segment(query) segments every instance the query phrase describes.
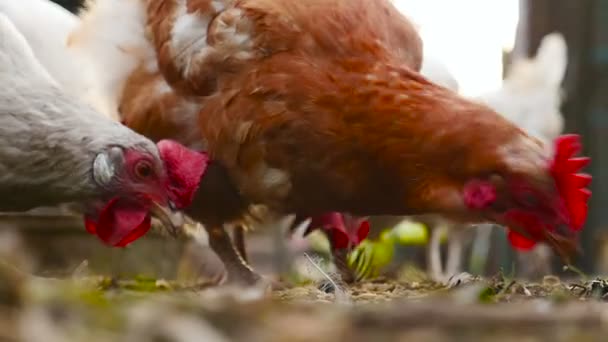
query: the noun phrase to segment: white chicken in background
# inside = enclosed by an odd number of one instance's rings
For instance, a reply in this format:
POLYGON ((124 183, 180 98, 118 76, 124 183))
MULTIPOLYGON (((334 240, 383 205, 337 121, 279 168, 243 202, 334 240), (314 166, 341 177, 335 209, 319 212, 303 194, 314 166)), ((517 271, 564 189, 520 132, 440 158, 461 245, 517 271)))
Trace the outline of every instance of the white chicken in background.
POLYGON ((514 60, 511 65, 501 88, 495 91, 481 95, 478 99, 487 104, 499 113, 517 125, 549 146, 554 139, 562 133, 564 122, 560 109, 562 97, 561 84, 565 74, 567 65, 567 48, 566 43, 562 35, 558 33, 551 33, 544 37, 534 58, 514 60))

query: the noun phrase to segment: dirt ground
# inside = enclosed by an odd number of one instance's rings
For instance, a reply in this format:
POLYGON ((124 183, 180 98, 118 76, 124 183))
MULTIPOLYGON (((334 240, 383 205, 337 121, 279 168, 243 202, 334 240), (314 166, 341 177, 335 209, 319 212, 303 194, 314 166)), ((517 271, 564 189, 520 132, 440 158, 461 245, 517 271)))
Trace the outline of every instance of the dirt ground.
MULTIPOLYGON (((108 249, 86 235, 35 232, 20 241, 15 235, 0 233, 0 341, 87 341, 249 341, 255 342, 292 341, 517 341, 605 341, 608 334, 608 282, 581 274, 569 279, 547 276, 535 283, 518 280, 502 274, 484 278, 461 275, 445 285, 429 281, 424 273, 409 265, 389 279, 381 278, 349 286, 343 284, 331 285, 322 277, 311 277, 275 289, 216 286, 203 282, 173 281, 183 244, 155 238, 147 238, 125 250, 108 249), (110 274, 121 276, 100 276, 110 274)), ((270 255, 259 260, 271 260, 270 255)))
POLYGON ((186 285, 168 281, 147 278, 119 279, 103 277, 40 278, 27 275, 5 264, 1 273, 0 304, 0 341, 300 341, 586 341, 604 341, 608 330, 608 307, 604 302, 608 289, 608 283, 602 280, 564 282, 554 277, 545 277, 541 283, 524 283, 498 276, 490 279, 466 278, 447 286, 425 281, 379 279, 351 286, 327 287, 317 283, 267 292, 260 289, 243 289, 227 287, 210 287, 206 284, 186 285))

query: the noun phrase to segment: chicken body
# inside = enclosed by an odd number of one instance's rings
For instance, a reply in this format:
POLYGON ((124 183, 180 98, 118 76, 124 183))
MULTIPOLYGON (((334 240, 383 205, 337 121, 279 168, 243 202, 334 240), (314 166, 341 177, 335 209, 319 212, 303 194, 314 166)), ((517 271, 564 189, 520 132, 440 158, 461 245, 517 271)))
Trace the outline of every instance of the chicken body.
MULTIPOLYGON (((149 0, 99 1, 99 5, 132 15, 133 30, 123 31, 133 45, 120 45, 126 56, 121 66, 131 65, 119 102, 125 124, 146 135, 174 135, 190 143, 193 136, 213 159, 209 172, 203 178, 188 213, 208 225, 212 247, 215 240, 229 246, 222 224, 243 214, 251 204, 263 204, 275 212, 314 217, 335 211, 359 215, 409 215, 440 213, 457 220, 509 222, 510 226, 535 229, 518 220, 524 212, 556 224, 567 220, 559 207, 559 194, 549 169, 551 155, 535 140, 484 105, 469 101, 419 75, 422 56, 420 39, 412 25, 386 0, 290 0, 198 1, 149 0)), ((82 18, 86 24, 102 11, 93 9, 82 18)))
MULTIPOLYGON (((429 244, 426 252, 427 271, 432 279, 439 281, 444 281, 459 271, 461 258, 463 234, 460 230, 461 228, 459 224, 455 224, 438 215, 424 215, 420 216, 408 218, 404 216, 377 216, 369 218, 371 228, 369 239, 379 239, 383 229, 394 227, 402 221, 409 219, 421 222, 431 231, 429 244), (445 271, 443 265, 441 255, 441 238, 448 233, 448 256, 445 271)), ((440 59, 425 51, 421 68, 420 73, 430 81, 458 93, 459 86, 457 81, 440 59)), ((378 270, 372 270, 358 269, 356 273, 367 274, 375 274, 378 270)), ((358 265, 371 265, 375 263, 363 259, 358 265)), ((376 253, 369 253, 370 257, 376 253)))
POLYGON ((68 95, 78 98, 93 107, 96 111, 118 121, 118 114, 116 105, 108 102, 109 97, 104 93, 108 87, 100 87, 98 81, 100 77, 96 68, 90 64, 89 51, 82 49, 68 49, 67 46, 70 34, 81 24, 80 18, 65 9, 57 4, 47 0, 26 0, 20 1, 0 0, 0 12, 7 16, 26 39, 35 56, 40 63, 68 95))

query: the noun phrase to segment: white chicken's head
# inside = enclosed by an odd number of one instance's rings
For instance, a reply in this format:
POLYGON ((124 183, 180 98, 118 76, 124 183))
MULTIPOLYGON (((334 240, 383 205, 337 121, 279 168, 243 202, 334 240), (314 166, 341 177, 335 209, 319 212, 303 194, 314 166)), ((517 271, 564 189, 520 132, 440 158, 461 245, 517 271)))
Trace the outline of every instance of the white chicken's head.
POLYGON ((93 163, 92 174, 95 182, 103 191, 102 200, 93 205, 85 219, 86 228, 91 233, 97 235, 106 243, 113 246, 123 247, 134 241, 146 233, 151 226, 151 214, 163 222, 166 227, 174 230, 183 224, 183 217, 174 211, 188 206, 206 168, 207 155, 193 151, 175 142, 166 140, 158 143, 158 148, 150 142, 148 148, 140 146, 128 148, 113 146, 96 156, 93 163))
POLYGON ((123 194, 127 196, 133 196, 145 199, 149 199, 161 203, 168 203, 168 194, 166 189, 167 179, 167 175, 164 166, 157 153, 147 151, 143 149, 133 148, 126 149, 116 146, 112 146, 106 151, 99 153, 96 157, 93 164, 93 177, 96 183, 111 194, 123 194))

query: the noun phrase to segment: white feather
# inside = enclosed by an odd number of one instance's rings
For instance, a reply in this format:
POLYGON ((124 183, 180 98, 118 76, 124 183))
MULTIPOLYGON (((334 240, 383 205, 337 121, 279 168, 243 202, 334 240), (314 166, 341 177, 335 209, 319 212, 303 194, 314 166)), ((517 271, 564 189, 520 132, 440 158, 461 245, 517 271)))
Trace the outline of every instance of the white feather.
POLYGON ((142 63, 152 70, 156 70, 156 59, 153 48, 145 37, 145 13, 144 2, 139 0, 98 0, 91 4, 81 17, 82 23, 71 33, 69 48, 85 56, 96 72, 96 80, 99 93, 106 103, 106 111, 110 111, 112 116, 118 118, 118 108, 122 92, 129 75, 142 63))
POLYGON ((536 57, 529 59, 521 59, 513 61, 511 68, 500 89, 482 95, 477 98, 486 104, 533 136, 545 143, 549 143, 562 133, 564 124, 560 108, 562 99, 561 92, 561 83, 565 73, 567 64, 567 46, 561 34, 554 33, 546 36, 541 43, 536 57))
POLYGON ((47 0, 24 0, 20 1, 8 0, 0 0, 0 12, 8 17, 26 39, 34 54, 41 64, 66 92, 78 97, 87 102, 106 115, 110 116, 102 98, 97 92, 97 79, 95 71, 87 59, 77 51, 68 49, 67 45, 70 33, 80 25, 80 21, 78 17, 56 4, 47 0))

